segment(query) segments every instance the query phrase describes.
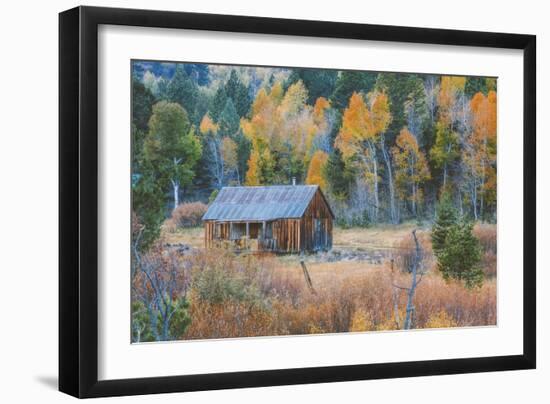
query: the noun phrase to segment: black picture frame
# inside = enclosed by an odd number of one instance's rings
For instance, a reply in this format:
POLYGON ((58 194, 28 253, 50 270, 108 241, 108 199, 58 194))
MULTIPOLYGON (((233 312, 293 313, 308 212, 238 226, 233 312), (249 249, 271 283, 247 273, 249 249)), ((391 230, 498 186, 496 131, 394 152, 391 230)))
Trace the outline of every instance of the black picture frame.
POLYGON ((159 11, 86 7, 78 7, 59 14, 59 279, 59 390, 77 397, 96 397, 314 383, 525 369, 534 369, 536 365, 536 75, 536 36, 527 35, 343 23, 159 11), (98 104, 98 28, 99 24, 234 32, 413 43, 518 49, 523 51, 524 68, 523 109, 524 226, 523 230, 523 355, 506 356, 288 369, 98 381, 98 104))

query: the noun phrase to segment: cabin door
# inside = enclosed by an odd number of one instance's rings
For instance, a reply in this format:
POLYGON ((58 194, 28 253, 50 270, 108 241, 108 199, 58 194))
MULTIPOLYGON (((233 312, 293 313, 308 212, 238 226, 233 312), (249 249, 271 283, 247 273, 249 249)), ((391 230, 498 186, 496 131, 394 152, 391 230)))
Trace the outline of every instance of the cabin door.
POLYGON ((314 251, 322 250, 323 246, 322 235, 323 235, 321 223, 321 219, 315 217, 314 222, 314 251))

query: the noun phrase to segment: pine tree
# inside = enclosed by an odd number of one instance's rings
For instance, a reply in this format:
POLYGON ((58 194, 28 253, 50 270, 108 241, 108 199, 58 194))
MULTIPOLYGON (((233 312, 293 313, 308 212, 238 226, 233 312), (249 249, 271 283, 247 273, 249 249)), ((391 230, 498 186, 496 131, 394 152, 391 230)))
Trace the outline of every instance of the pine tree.
POLYGON ((449 193, 444 193, 441 198, 436 211, 436 219, 433 225, 431 239, 432 237, 432 246, 436 256, 445 248, 447 236, 450 228, 457 223, 458 216, 456 210, 453 206, 449 193))
POLYGON ((218 119, 219 131, 222 136, 234 136, 239 129, 240 123, 239 116, 236 109, 234 104, 231 98, 228 98, 224 107, 218 119))
POLYGON ((167 88, 167 92, 168 100, 170 101, 179 103, 187 112, 192 121, 195 121, 195 112, 198 95, 198 91, 196 83, 188 76, 182 64, 178 64, 175 71, 174 75, 167 88))
POLYGON ((142 82, 134 78, 132 81, 132 123, 141 131, 146 132, 148 128, 148 121, 152 111, 152 106, 155 100, 155 98, 151 92, 146 88, 142 82))
POLYGON ((454 279, 464 281, 467 288, 481 286, 484 274, 480 266, 481 256, 482 251, 479 240, 472 234, 473 224, 465 221, 461 221, 450 227, 446 237, 445 247, 437 254, 438 262, 438 267, 445 279, 454 279))
POLYGON ((239 117, 244 117, 248 113, 251 101, 249 96, 247 87, 243 84, 236 74, 235 70, 232 70, 230 76, 230 77, 225 86, 225 91, 228 98, 232 99, 234 105, 237 113, 239 117))
POLYGON ((308 93, 307 103, 313 104, 318 97, 323 97, 328 99, 334 91, 335 86, 338 75, 337 70, 298 68, 294 68, 291 74, 284 85, 287 88, 301 80, 307 89, 308 93))
POLYGON ((327 186, 332 194, 336 196, 339 199, 345 200, 349 197, 350 189, 354 176, 352 172, 350 172, 346 166, 339 149, 334 148, 330 154, 326 163, 323 168, 322 173, 323 177, 327 179, 327 186))
POLYGON ((217 123, 220 116, 226 104, 227 100, 227 94, 224 86, 220 86, 216 91, 209 110, 209 114, 215 123, 217 123))
POLYGON ((373 88, 376 80, 377 74, 372 72, 350 71, 342 71, 336 81, 334 90, 330 98, 332 106, 338 109, 344 109, 348 104, 348 102, 353 92, 358 92, 369 93, 373 88))

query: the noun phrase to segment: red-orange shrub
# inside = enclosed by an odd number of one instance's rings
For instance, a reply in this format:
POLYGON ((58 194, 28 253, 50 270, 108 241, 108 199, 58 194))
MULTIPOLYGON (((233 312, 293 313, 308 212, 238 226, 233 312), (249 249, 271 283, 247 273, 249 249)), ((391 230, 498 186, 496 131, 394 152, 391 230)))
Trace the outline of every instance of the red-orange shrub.
POLYGON ((207 212, 207 205, 201 202, 193 202, 191 203, 184 203, 177 206, 173 211, 171 217, 176 226, 181 227, 195 227, 201 224, 203 215, 207 212))

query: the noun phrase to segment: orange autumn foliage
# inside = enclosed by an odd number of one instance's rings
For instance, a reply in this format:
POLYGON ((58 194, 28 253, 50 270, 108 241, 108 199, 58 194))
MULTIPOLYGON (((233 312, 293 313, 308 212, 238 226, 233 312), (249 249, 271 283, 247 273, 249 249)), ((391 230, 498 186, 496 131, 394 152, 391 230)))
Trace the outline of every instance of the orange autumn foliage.
POLYGON ((335 140, 335 147, 339 149, 345 160, 349 163, 358 161, 362 166, 365 171, 365 178, 370 182, 374 183, 380 181, 375 173, 377 167, 373 167, 376 163, 376 144, 380 135, 386 130, 391 121, 391 115, 389 111, 389 105, 387 96, 383 93, 375 93, 371 94, 371 105, 370 109, 361 94, 354 92, 351 97, 347 108, 345 109, 342 120, 342 126, 335 140))
POLYGON ((205 114, 201 121, 199 128, 200 132, 203 134, 211 133, 213 134, 217 133, 218 129, 219 129, 217 124, 215 124, 209 116, 208 114, 205 114))
POLYGON ((468 139, 471 148, 471 152, 465 156, 465 160, 472 171, 479 179, 481 187, 481 193, 486 203, 495 203, 496 199, 496 164, 497 142, 497 97, 495 91, 489 91, 487 96, 481 93, 476 93, 470 103, 470 107, 472 114, 472 132, 468 139))
POLYGON ((392 149, 395 164, 396 174, 396 183, 400 194, 403 199, 411 201, 415 207, 422 202, 422 194, 420 185, 431 177, 425 155, 420 149, 416 138, 406 127, 401 130, 399 135, 396 140, 396 145, 392 149))
POLYGON ((325 151, 317 150, 313 155, 309 164, 309 166, 306 180, 306 184, 319 185, 325 191, 327 184, 326 180, 322 174, 325 166, 328 160, 328 155, 325 151))
POLYGON ((252 150, 249 160, 245 183, 251 185, 268 184, 274 182, 281 182, 289 179, 274 174, 281 155, 285 160, 281 164, 287 166, 292 161, 303 162, 306 168, 312 155, 316 138, 326 132, 328 127, 326 112, 330 107, 329 101, 322 97, 316 100, 315 106, 307 105, 308 92, 303 82, 299 80, 291 85, 284 91, 281 83, 277 83, 269 90, 261 88, 252 104, 250 117, 241 119, 240 125, 244 134, 252 144, 252 150))

